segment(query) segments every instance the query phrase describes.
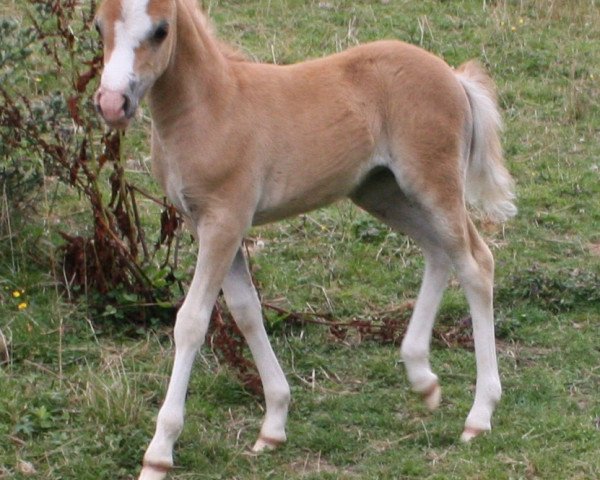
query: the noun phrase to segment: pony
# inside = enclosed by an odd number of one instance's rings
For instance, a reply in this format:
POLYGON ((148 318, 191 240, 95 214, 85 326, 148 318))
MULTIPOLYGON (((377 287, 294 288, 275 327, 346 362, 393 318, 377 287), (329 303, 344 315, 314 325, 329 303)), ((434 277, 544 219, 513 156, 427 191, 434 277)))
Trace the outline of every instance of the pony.
POLYGON ((363 45, 327 57, 284 66, 252 62, 219 40, 195 0, 102 0, 94 22, 103 40, 104 66, 99 87, 93 98, 97 110, 109 127, 126 129, 143 97, 147 97, 152 120, 151 141, 153 173, 199 242, 195 272, 174 326, 175 358, 165 400, 157 416, 156 430, 144 456, 140 480, 161 480, 173 465, 172 448, 183 427, 185 398, 194 357, 203 343, 214 304, 220 290, 255 359, 264 389, 266 413, 253 451, 274 448, 286 440, 285 428, 291 389, 266 336, 259 300, 240 244, 248 228, 307 212, 345 197, 395 230, 408 234, 421 248, 425 258, 424 278, 400 351, 412 389, 422 395, 427 407, 434 410, 441 401, 441 386, 429 363, 429 351, 433 322, 451 270, 455 270, 468 302, 472 319, 477 371, 474 401, 461 436, 463 442, 491 429, 491 415, 502 394, 495 349, 493 309, 494 259, 472 222, 466 204, 474 206, 491 219, 501 223, 515 214, 513 181, 504 164, 499 134, 502 125, 493 81, 481 66, 472 60, 454 70, 441 59, 417 47, 398 41, 380 41, 363 45))

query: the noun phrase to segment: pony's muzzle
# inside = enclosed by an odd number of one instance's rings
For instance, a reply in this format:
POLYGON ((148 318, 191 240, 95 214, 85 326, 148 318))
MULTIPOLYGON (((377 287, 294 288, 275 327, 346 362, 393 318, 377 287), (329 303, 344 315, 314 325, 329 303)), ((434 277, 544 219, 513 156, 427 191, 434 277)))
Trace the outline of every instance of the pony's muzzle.
POLYGON ((100 87, 96 93, 94 98, 94 102, 96 109, 103 119, 110 127, 123 129, 127 127, 129 120, 135 112, 135 103, 128 93, 115 91, 100 87))

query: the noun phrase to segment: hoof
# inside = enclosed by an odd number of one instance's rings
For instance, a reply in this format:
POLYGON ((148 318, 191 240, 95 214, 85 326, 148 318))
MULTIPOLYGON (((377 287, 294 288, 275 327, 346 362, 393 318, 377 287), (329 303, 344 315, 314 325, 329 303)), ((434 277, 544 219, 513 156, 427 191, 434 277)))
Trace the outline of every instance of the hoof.
POLYGON ((441 402, 441 388, 437 382, 434 382, 426 391, 420 392, 424 402, 427 408, 431 411, 436 410, 439 406, 441 402))
POLYGON ((261 436, 260 435, 256 442, 252 448, 252 452, 259 453, 265 451, 273 450, 286 441, 284 440, 279 440, 272 438, 261 436))
POLYGON ((172 467, 170 465, 159 463, 144 462, 144 464, 138 480, 163 480, 166 476, 169 471, 172 467))
POLYGON ((470 427, 465 427, 465 428, 461 436, 461 440, 464 444, 469 442, 474 438, 482 434, 487 432, 487 430, 470 427))

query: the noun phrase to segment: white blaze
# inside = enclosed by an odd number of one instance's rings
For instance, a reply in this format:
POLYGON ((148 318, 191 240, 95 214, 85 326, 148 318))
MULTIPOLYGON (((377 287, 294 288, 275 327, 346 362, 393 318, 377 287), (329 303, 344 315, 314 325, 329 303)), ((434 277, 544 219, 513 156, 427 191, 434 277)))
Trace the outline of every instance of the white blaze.
POLYGON ((101 86, 108 90, 122 92, 126 90, 130 81, 134 76, 135 50, 145 38, 152 26, 152 21, 147 12, 147 5, 149 0, 122 0, 121 19, 115 22, 114 29, 114 47, 108 62, 105 66, 101 80, 101 86))

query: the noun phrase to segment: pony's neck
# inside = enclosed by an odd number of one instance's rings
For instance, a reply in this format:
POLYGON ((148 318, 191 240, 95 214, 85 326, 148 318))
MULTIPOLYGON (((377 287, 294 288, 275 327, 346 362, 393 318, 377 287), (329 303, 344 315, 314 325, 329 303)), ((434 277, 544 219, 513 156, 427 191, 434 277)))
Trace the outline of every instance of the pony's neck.
POLYGON ((149 92, 149 102, 154 123, 160 129, 161 124, 172 124, 174 119, 183 117, 192 110, 202 109, 200 117, 207 118, 218 106, 218 102, 224 98, 224 92, 231 83, 228 60, 221 51, 217 39, 213 36, 209 22, 199 10, 194 0, 176 0, 177 8, 177 17, 176 38, 169 65, 163 74, 157 80, 149 92))

